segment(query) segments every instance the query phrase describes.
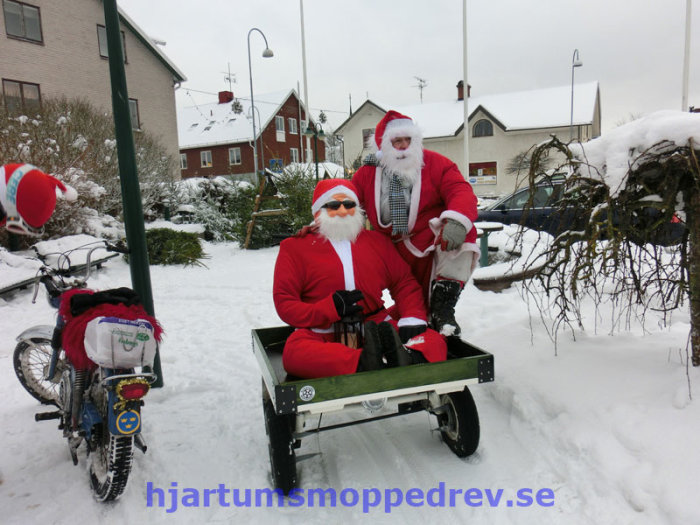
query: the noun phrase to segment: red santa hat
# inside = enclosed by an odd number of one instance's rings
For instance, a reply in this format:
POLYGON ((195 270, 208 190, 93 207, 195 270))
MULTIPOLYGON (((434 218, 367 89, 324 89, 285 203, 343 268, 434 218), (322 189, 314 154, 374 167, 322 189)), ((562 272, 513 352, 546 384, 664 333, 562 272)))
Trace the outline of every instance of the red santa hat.
POLYGON ((375 141, 378 148, 381 151, 383 147, 390 143, 392 139, 399 137, 411 137, 412 139, 421 140, 422 134, 411 118, 393 110, 389 110, 384 116, 377 125, 375 131, 375 141))
POLYGON ((65 193, 69 190, 62 182, 29 164, 8 164, 0 168, 0 195, 7 214, 7 226, 8 230, 16 229, 18 233, 33 233, 26 230, 25 224, 32 228, 41 228, 50 218, 56 203, 56 188, 65 193))
POLYGON ((360 203, 357 195, 357 191, 354 185, 350 180, 342 179, 324 179, 318 182, 314 191, 312 203, 312 214, 316 214, 325 204, 333 200, 333 195, 343 193, 349 196, 357 203, 360 203))

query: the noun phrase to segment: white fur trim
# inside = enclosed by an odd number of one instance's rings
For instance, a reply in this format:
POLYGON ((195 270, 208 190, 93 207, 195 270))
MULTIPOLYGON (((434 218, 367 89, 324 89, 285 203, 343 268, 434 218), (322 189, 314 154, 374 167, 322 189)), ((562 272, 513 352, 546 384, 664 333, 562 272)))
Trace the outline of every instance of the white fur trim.
POLYGON ((413 317, 403 317, 398 321, 397 325, 400 327, 410 325, 427 325, 427 324, 426 320, 413 317))
POLYGON ((440 216, 440 220, 448 219, 452 219, 462 224, 465 228, 468 233, 474 226, 470 219, 461 213, 453 210, 445 210, 440 216))
POLYGON ((346 290, 355 290, 354 267, 353 267, 351 243, 347 240, 342 241, 330 241, 340 260, 343 267, 345 287, 346 290))
POLYGON ((421 129, 417 125, 413 124, 409 126, 404 125, 391 127, 388 125, 383 134, 380 150, 384 150, 387 146, 394 148, 391 144, 391 140, 398 137, 411 137, 411 146, 417 144, 422 149, 423 134, 421 129))
POLYGON ((335 186, 317 198, 312 205, 312 214, 314 214, 320 210, 323 205, 333 200, 332 196, 339 193, 344 193, 355 200, 355 202, 359 204, 359 200, 357 196, 354 191, 344 185, 340 184, 335 186))

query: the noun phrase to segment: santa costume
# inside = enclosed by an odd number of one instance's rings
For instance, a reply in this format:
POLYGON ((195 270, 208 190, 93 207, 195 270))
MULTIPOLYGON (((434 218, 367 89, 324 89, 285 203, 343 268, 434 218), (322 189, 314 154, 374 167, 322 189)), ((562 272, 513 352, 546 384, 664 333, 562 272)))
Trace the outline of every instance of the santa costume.
MULTIPOLYGON (((319 182, 314 192, 312 209, 317 227, 304 229, 296 236, 285 240, 281 243, 274 273, 273 297, 276 310, 282 320, 296 329, 287 340, 283 353, 283 363, 286 371, 295 376, 307 378, 331 376, 352 373, 358 369, 361 350, 338 342, 334 325, 341 320, 333 299, 334 292, 360 290, 364 298, 358 302, 365 320, 379 323, 390 318, 382 300, 382 290, 388 289, 396 304, 397 321, 393 321, 394 326, 426 324, 427 316, 421 291, 405 261, 401 258, 388 238, 382 234, 360 228, 346 239, 335 238, 323 233, 324 206, 340 194, 357 203, 358 194, 352 182, 341 179, 327 179, 319 182)), ((410 348, 421 353, 427 362, 440 361, 446 359, 446 342, 437 332, 429 330, 406 343, 410 348)), ((354 208, 360 221, 364 220, 360 209, 354 208)))
POLYGON ((56 190, 66 193, 71 190, 71 198, 75 192, 54 177, 43 172, 30 164, 9 164, 0 167, 0 226, 4 226, 13 233, 32 235, 40 235, 42 226, 48 221, 54 210, 56 202, 56 190))
POLYGON ((423 288, 424 299, 430 313, 431 325, 446 335, 459 334, 459 328, 454 320, 454 307, 464 284, 469 278, 478 261, 477 231, 473 224, 477 217, 477 199, 471 187, 454 163, 438 153, 423 149, 421 131, 410 118, 392 110, 385 115, 376 127, 374 141, 378 149, 376 156, 378 162, 362 166, 353 177, 360 201, 373 228, 391 239, 423 288), (447 250, 441 245, 443 230, 451 220, 464 234, 456 249, 447 250), (403 150, 395 148, 391 141, 401 137, 410 137, 410 146, 403 150), (398 224, 402 214, 395 215, 391 208, 403 206, 404 224, 398 224))

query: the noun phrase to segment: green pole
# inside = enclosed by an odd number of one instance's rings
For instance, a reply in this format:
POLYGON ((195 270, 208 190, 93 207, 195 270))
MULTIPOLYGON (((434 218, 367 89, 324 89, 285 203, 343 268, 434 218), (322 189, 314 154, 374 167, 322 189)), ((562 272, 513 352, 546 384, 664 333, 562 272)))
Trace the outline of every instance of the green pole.
MULTIPOLYGON (((141 197, 136 165, 136 160, 127 88, 121 35, 116 0, 104 0, 105 23, 108 48, 113 110, 122 196, 124 220, 129 252, 129 263, 133 289, 138 293, 147 312, 154 316, 154 310, 141 197)), ((157 381, 151 386, 162 387, 163 383, 159 353, 155 353, 154 372, 157 376, 157 381)))

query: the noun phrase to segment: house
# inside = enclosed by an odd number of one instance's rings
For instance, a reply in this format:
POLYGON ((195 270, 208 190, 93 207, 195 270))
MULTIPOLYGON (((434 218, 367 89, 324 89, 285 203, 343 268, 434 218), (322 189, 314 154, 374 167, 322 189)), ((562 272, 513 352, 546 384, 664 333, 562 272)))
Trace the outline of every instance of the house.
MULTIPOLYGON (((573 116, 573 126, 571 126, 571 86, 566 86, 474 97, 467 95, 469 114, 469 180, 478 196, 510 193, 522 179, 523 174, 509 173, 509 168, 517 156, 537 144, 547 140, 554 134, 567 143, 572 132, 573 138, 584 141, 601 135, 600 94, 597 81, 575 85, 573 116)), ((389 109, 393 109, 412 118, 423 129, 425 147, 443 154, 455 162, 464 174, 464 111, 463 82, 457 83, 457 98, 451 101, 403 106, 395 106, 367 100, 336 130, 336 134, 343 136, 346 163, 356 165, 370 151, 368 140, 373 140, 374 127, 389 109)))
MULTIPOLYGON (((0 76, 2 83, 2 101, 10 111, 29 112, 40 105, 43 97, 83 98, 110 113, 112 109, 112 99, 103 2, 99 0, 32 0, 28 2, 13 0, 2 0, 0 31, 0 76)), ((120 9, 119 16, 125 60, 125 67, 132 121, 135 131, 148 130, 176 159, 178 154, 177 131, 174 89, 187 78, 146 34, 120 9)))
MULTIPOLYGON (((178 109, 178 117, 180 152, 180 165, 182 178, 233 175, 239 178, 252 180, 255 169, 251 101, 246 98, 235 98, 231 91, 221 91, 218 95, 218 102, 178 109)), ((255 95, 254 99, 256 122, 255 136, 257 141, 258 171, 268 168, 278 170, 291 163, 301 162, 301 152, 306 141, 301 124, 306 120, 306 111, 295 90, 289 90, 255 95)), ((318 162, 325 161, 325 145, 323 140, 311 138, 307 160, 314 161, 318 150, 318 162)))

